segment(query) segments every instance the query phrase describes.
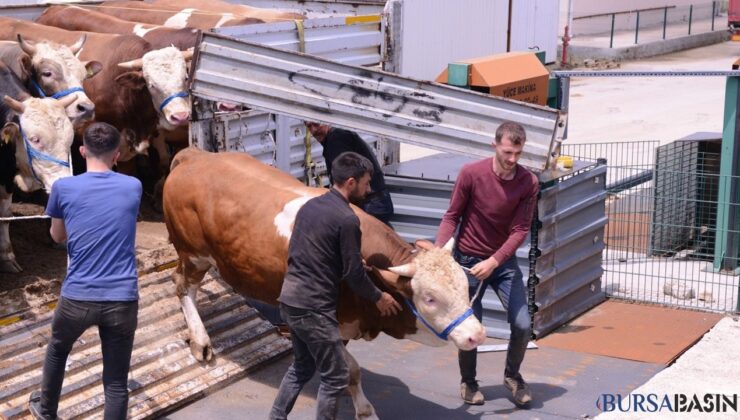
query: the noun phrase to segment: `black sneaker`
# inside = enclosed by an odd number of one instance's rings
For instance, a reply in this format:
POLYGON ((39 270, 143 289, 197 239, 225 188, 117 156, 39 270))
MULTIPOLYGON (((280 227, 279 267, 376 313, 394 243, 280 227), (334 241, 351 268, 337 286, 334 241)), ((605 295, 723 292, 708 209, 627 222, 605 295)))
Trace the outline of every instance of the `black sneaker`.
POLYGON ((41 408, 40 404, 41 396, 40 391, 33 391, 30 395, 29 399, 29 403, 28 407, 31 415, 38 420, 45 420, 45 417, 41 413, 41 408))
POLYGON ((512 393, 514 401, 517 406, 527 406, 532 400, 532 396, 528 385, 521 376, 520 374, 515 377, 505 377, 503 383, 512 393))

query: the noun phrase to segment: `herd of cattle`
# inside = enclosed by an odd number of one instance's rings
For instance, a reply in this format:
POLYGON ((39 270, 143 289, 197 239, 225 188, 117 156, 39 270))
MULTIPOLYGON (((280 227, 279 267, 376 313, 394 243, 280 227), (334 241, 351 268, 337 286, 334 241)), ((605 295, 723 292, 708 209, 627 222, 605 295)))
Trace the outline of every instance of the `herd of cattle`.
MULTIPOLYGON (((186 86, 190 59, 200 31, 218 27, 298 19, 304 18, 299 14, 232 4, 217 0, 150 0, 148 1, 110 1, 94 6, 50 6, 34 22, 0 17, 0 96, 4 98, 0 106, 2 133, 0 144, 0 217, 11 217, 10 206, 15 187, 28 193, 43 188, 48 191, 55 180, 81 171, 84 161, 75 158, 70 168, 69 155, 76 157, 81 132, 93 121, 107 122, 118 128, 122 134, 120 165, 130 164, 137 155, 149 155, 150 172, 156 179, 167 174, 170 157, 169 150, 186 144, 192 104, 186 86)), ((0 272, 17 272, 21 270, 13 254, 7 221, 0 224, 0 272)))
MULTIPOLYGON (((123 136, 121 161, 147 151, 160 158, 158 165, 165 171, 169 169, 169 156, 164 142, 183 137, 190 119, 191 103, 187 90, 188 65, 199 31, 221 26, 299 19, 304 16, 231 4, 217 0, 153 0, 149 1, 109 1, 93 7, 51 6, 34 22, 0 18, 0 57, 0 114, 2 126, 0 146, 0 216, 10 216, 11 197, 15 187, 28 192, 43 188, 48 191, 55 180, 73 174, 67 159, 80 132, 92 121, 105 121, 117 127, 123 136)), ((196 294, 205 272, 214 266, 235 291, 275 305, 287 264, 288 244, 296 212, 306 201, 326 190, 306 187, 297 180, 242 153, 211 154, 190 149, 178 154, 163 190, 165 223, 180 260, 173 277, 190 333, 191 352, 201 362, 213 357, 212 345, 198 313, 196 294), (261 197, 244 206, 245 197, 261 197)), ((451 256, 452 242, 442 250, 420 241, 415 249, 384 224, 356 208, 362 226, 362 257, 374 268, 371 274, 377 285, 403 303, 404 310, 390 317, 382 317, 375 306, 358 298, 345 286, 341 286, 338 314, 343 339, 372 339, 382 332, 397 338, 408 338, 430 345, 442 345, 438 331, 447 331, 450 341, 462 349, 472 349, 483 342, 486 332, 478 320, 470 315, 466 276, 451 256)), ((363 393, 359 378, 359 364, 346 352, 351 374, 350 391, 358 418, 376 418, 374 409, 363 393)), ((21 270, 12 251, 7 223, 0 223, 0 271, 17 272, 21 270)))

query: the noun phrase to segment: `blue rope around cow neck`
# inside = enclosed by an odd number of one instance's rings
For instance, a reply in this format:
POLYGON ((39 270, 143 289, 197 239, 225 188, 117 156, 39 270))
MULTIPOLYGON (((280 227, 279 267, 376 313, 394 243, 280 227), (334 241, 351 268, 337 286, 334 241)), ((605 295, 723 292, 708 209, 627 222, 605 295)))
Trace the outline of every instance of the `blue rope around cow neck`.
POLYGON ((177 98, 184 98, 188 96, 188 92, 181 91, 183 92, 178 92, 167 97, 162 103, 159 108, 159 111, 162 112, 163 108, 167 105, 173 100, 177 98))
POLYGON ((440 333, 423 318, 416 308, 412 301, 407 298, 405 300, 407 304, 411 309, 414 315, 432 332, 439 338, 446 341, 448 338, 451 331, 466 319, 472 315, 473 315, 473 309, 469 308, 462 314, 454 320, 440 333))
MULTIPOLYGON (((83 87, 74 87, 65 89, 54 94, 49 97, 57 100, 70 94, 77 92, 84 92, 83 87)), ((41 98, 46 98, 47 96, 43 91, 39 84, 34 80, 30 80, 41 98)))
POLYGON ((39 151, 33 148, 27 138, 26 134, 22 129, 19 123, 19 129, 23 139, 27 154, 28 158, 28 163, 34 177, 34 178, 40 182, 42 182, 40 178, 37 176, 33 167, 33 159, 40 160, 49 161, 58 165, 65 167, 70 167, 69 162, 63 161, 54 157, 39 151))

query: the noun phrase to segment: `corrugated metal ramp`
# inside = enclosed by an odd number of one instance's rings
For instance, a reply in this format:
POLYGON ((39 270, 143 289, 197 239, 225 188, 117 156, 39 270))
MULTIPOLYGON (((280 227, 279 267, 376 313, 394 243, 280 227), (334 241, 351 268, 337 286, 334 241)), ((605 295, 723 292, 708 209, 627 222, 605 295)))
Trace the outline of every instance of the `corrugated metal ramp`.
MULTIPOLYGON (((163 272, 148 274, 140 278, 140 295, 139 324, 137 329, 129 377, 129 419, 152 418, 198 398, 243 376, 251 370, 286 353, 290 348, 290 342, 281 335, 223 281, 209 274, 204 281, 198 301, 200 313, 213 343, 215 358, 210 364, 199 364, 191 355, 187 340, 187 330, 170 276, 171 269, 163 272)), ((22 315, 19 321, 0 328, 0 416, 4 419, 28 418, 27 403, 30 393, 39 387, 46 346, 49 338, 53 304, 22 315)), ((59 413, 65 419, 90 418, 102 418, 104 399, 101 379, 102 357, 97 329, 92 327, 78 339, 68 360, 59 413)))

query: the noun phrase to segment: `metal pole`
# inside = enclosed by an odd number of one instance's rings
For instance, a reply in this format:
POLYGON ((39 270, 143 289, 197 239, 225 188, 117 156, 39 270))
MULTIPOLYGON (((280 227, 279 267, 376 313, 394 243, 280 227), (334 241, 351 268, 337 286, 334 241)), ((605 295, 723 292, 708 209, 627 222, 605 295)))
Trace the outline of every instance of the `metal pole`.
POLYGON ((635 35, 635 44, 638 44, 639 25, 640 19, 640 12, 638 9, 637 14, 636 20, 635 35))
POLYGON ((692 16, 693 12, 693 5, 694 4, 690 5, 690 9, 688 27, 688 35, 692 34, 691 33, 692 16))
POLYGON ((715 19, 716 5, 716 1, 712 1, 712 15, 711 30, 714 31, 715 25, 715 19))
POLYGON ((666 36, 667 17, 667 12, 668 8, 666 6, 664 9, 663 28, 662 39, 665 40, 666 36))
POLYGON ((610 43, 609 47, 612 48, 613 48, 614 29, 615 25, 615 14, 612 14, 611 17, 611 28, 610 39, 610 43))

